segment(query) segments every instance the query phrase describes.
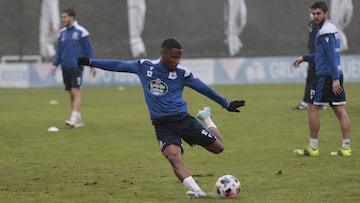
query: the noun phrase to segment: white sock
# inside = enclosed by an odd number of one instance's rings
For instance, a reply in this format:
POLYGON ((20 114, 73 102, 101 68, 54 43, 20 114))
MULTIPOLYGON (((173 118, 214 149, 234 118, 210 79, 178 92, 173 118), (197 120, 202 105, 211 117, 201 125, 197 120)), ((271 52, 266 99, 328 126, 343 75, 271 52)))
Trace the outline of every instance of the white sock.
POLYGON ((207 128, 208 128, 212 127, 217 128, 217 127, 213 121, 212 120, 210 116, 206 116, 204 120, 204 122, 207 128))
POLYGON ((318 139, 316 139, 310 138, 310 139, 309 143, 311 148, 316 149, 318 148, 318 139))
POLYGON ((194 191, 202 191, 198 184, 195 181, 192 177, 193 176, 190 176, 188 177, 183 180, 183 184, 189 189, 187 190, 194 191))
POLYGON ((342 143, 342 147, 345 149, 349 149, 350 147, 350 139, 343 139, 342 143))
POLYGON ((71 120, 81 119, 79 118, 81 118, 81 116, 80 112, 73 111, 71 115, 71 120))

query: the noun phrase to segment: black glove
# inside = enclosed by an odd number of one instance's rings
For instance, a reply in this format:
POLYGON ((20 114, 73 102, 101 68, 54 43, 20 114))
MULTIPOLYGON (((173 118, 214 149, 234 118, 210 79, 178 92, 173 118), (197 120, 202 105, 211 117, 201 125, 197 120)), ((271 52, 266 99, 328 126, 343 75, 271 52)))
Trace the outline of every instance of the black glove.
POLYGON ((89 66, 90 64, 90 59, 87 57, 79 57, 77 62, 78 64, 78 66, 84 65, 89 66))
POLYGON ((241 112, 238 109, 238 108, 243 106, 245 105, 245 101, 243 100, 234 100, 236 101, 231 101, 229 105, 226 109, 231 112, 241 112))

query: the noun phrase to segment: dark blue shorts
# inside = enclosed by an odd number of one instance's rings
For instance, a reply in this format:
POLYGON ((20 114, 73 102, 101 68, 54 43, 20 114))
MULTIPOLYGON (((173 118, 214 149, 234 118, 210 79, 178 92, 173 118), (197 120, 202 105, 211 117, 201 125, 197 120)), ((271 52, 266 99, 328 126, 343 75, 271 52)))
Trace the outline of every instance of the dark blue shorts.
POLYGON ((317 105, 323 105, 330 104, 331 106, 342 105, 346 103, 346 99, 345 92, 343 84, 343 76, 342 74, 339 78, 340 84, 343 90, 343 92, 339 95, 335 95, 332 88, 332 77, 330 76, 317 76, 317 81, 311 89, 310 96, 310 100, 312 104, 317 105))
POLYGON ((62 68, 63 80, 65 86, 65 90, 69 91, 72 87, 73 88, 79 89, 81 87, 83 78, 83 68, 62 68))
POLYGON ((156 133, 157 139, 159 143, 161 151, 162 151, 168 146, 173 144, 180 146, 183 151, 182 140, 183 140, 191 146, 195 145, 199 145, 205 147, 209 146, 215 142, 217 138, 200 123, 197 119, 190 115, 186 115, 179 120, 171 120, 171 121, 158 124, 154 124, 156 133))
POLYGON ((309 62, 308 67, 306 79, 305 89, 303 99, 304 102, 309 103, 310 103, 310 90, 315 86, 316 82, 316 75, 315 64, 309 62))

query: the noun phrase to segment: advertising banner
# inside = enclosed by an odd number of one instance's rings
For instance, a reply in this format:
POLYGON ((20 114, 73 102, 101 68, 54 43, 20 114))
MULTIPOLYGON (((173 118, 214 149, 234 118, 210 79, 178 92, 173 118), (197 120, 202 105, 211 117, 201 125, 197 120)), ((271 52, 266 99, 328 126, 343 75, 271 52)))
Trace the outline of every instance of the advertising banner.
MULTIPOLYGON (((291 65, 296 56, 287 56, 285 57, 260 57, 238 58, 193 59, 182 59, 180 65, 189 69, 199 78, 206 83, 211 85, 222 84, 260 84, 283 83, 304 83, 307 73, 307 63, 302 63, 300 67, 296 69, 291 65)), ((63 85, 61 68, 58 68, 56 74, 51 74, 51 63, 40 63, 30 64, 24 63, 4 64, 0 64, 0 87, 6 88, 9 87, 21 88, 54 87, 62 87, 63 85)), ((137 75, 129 73, 110 72, 98 69, 95 78, 90 73, 90 69, 85 67, 84 72, 84 86, 124 86, 139 85, 139 80, 137 75)), ((342 56, 341 63, 344 75, 345 82, 360 82, 360 55, 347 55, 342 56)))

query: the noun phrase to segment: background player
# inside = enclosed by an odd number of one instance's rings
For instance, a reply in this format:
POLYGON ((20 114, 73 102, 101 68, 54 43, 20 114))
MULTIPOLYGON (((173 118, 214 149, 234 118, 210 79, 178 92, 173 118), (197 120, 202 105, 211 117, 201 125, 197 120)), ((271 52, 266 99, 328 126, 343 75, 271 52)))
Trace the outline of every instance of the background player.
MULTIPOLYGON (((83 123, 81 118, 80 109, 81 102, 80 89, 82 83, 83 71, 83 67, 78 67, 77 62, 78 57, 83 56, 94 57, 94 52, 90 40, 89 36, 89 32, 83 27, 79 25, 75 18, 76 15, 74 10, 69 8, 61 12, 61 19, 64 26, 59 32, 58 37, 58 42, 55 57, 53 61, 52 72, 55 74, 57 66, 61 65, 63 76, 63 81, 65 86, 65 90, 69 92, 70 98, 71 103, 72 113, 69 120, 65 121, 66 125, 77 128, 78 127, 83 127, 83 123)), ((96 68, 91 68, 91 73, 94 77, 96 73, 96 68)))
POLYGON ((343 140, 342 147, 339 151, 331 152, 331 155, 340 156, 351 156, 350 139, 350 120, 345 109, 346 100, 344 87, 343 86, 343 73, 340 64, 340 39, 335 25, 328 20, 328 8, 326 4, 320 1, 321 2, 315 2, 311 7, 314 20, 320 24, 321 28, 318 33, 316 41, 315 53, 297 57, 293 63, 294 67, 299 67, 299 64, 304 61, 315 61, 317 81, 311 89, 310 92, 311 103, 309 103, 308 112, 310 135, 309 146, 305 149, 295 149, 294 151, 296 155, 317 156, 319 155, 318 141, 318 135, 320 127, 320 119, 319 112, 320 106, 329 103, 338 119, 342 133, 343 140))
MULTIPOLYGON (((292 109, 299 110, 306 110, 308 106, 308 103, 310 103, 310 90, 313 85, 316 81, 316 77, 315 62, 309 60, 308 65, 307 74, 305 88, 303 98, 299 105, 296 106, 292 109)), ((311 15, 311 20, 308 24, 308 30, 309 32, 308 37, 308 41, 307 45, 308 51, 311 54, 315 53, 315 44, 316 36, 320 28, 321 28, 319 23, 318 25, 318 21, 314 21, 313 17, 311 15)), ((310 13, 312 13, 312 9, 310 9, 310 13)), ((325 107, 327 106, 322 106, 325 107)))

